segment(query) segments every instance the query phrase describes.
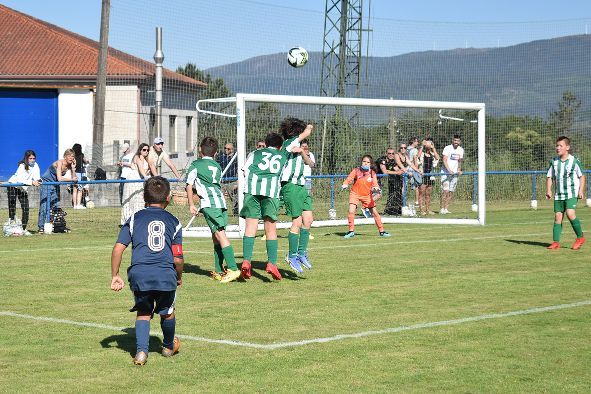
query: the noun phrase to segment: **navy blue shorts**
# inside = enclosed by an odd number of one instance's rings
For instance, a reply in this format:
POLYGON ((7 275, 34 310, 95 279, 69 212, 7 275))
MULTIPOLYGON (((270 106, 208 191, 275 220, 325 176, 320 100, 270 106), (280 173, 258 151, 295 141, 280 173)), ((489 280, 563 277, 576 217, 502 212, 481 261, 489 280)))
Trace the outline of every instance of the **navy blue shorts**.
POLYGON ((154 312, 162 316, 171 314, 174 312, 176 299, 176 291, 161 291, 154 290, 150 291, 134 291, 134 295, 135 305, 130 310, 130 312, 138 312, 142 314, 150 314, 153 318, 154 312))

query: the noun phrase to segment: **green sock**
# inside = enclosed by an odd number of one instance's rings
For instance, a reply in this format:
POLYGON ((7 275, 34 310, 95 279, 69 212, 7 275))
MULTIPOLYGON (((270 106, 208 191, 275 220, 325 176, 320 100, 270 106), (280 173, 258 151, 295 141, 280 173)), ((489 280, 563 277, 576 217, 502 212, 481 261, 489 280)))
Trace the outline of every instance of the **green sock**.
POLYGON ((277 261, 278 251, 278 240, 274 239, 276 240, 266 240, 266 245, 268 261, 274 265, 276 265, 277 261))
POLYGON ((224 273, 223 266, 224 256, 222 252, 221 245, 217 244, 214 244, 214 263, 216 272, 220 273, 224 273))
POLYGON ((554 223, 553 228, 553 241, 558 242, 560 241, 561 234, 562 228, 562 224, 560 223, 554 223))
POLYGON ((310 229, 308 228, 303 228, 303 226, 300 230, 299 244, 298 247, 298 254, 302 255, 306 253, 307 251, 308 244, 310 235, 310 229))
POLYGON ((229 269, 234 271, 238 270, 235 259, 233 249, 231 245, 229 245, 226 247, 221 249, 221 253, 222 252, 229 269))
POLYGON ((575 220, 570 221, 571 223, 571 225, 575 233, 577 238, 579 238, 583 237, 583 234, 580 222, 578 218, 573 219, 575 220))
POLYGON ((243 239, 243 260, 246 260, 251 261, 252 259, 253 251, 254 247, 255 237, 244 236, 243 239))
POLYGON ((296 256, 298 252, 298 244, 300 236, 299 234, 295 234, 290 231, 288 234, 288 242, 289 248, 288 255, 290 258, 296 256))

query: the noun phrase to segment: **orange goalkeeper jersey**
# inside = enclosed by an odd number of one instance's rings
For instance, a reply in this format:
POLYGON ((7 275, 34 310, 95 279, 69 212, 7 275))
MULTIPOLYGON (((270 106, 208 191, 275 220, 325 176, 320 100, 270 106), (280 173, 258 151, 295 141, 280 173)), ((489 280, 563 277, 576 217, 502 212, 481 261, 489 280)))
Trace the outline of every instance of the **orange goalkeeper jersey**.
POLYGON ((345 185, 353 184, 351 191, 356 193, 360 196, 366 196, 371 195, 372 188, 379 188, 376 172, 372 170, 366 171, 362 171, 359 167, 355 167, 351 172, 343 183, 345 185))

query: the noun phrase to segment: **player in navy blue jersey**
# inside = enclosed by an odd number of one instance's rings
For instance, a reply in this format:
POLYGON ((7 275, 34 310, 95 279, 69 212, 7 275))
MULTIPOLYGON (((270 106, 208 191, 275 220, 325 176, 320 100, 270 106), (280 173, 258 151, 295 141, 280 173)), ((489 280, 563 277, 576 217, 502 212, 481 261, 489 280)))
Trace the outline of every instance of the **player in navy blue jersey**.
POLYGON ((182 246, 182 226, 177 218, 165 210, 170 200, 170 183, 160 175, 147 179, 144 185, 144 197, 147 207, 133 214, 122 227, 112 252, 111 261, 112 278, 111 289, 118 292, 125 286, 119 272, 123 252, 130 243, 132 244, 131 264, 127 271, 130 287, 134 294, 135 304, 130 311, 137 312, 135 328, 137 351, 133 361, 135 365, 144 365, 147 360, 149 344, 150 321, 154 313, 160 314, 163 334, 163 343, 162 356, 169 357, 177 353, 180 347, 180 340, 174 335, 176 323, 175 314, 176 288, 182 284, 183 261, 182 246))

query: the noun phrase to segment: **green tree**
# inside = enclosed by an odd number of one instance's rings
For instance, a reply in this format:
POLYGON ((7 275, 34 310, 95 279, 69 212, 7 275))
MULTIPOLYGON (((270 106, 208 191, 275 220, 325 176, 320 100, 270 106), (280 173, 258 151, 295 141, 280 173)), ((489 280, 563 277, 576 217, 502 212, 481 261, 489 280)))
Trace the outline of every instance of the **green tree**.
POLYGON ((558 103, 558 110, 550 114, 550 120, 555 132, 555 137, 566 134, 567 131, 573 126, 576 113, 581 106, 581 102, 572 91, 564 91, 562 97, 562 101, 558 103))
POLYGON ((508 133, 506 137, 507 149, 512 155, 513 169, 518 170, 537 170, 544 167, 544 164, 550 155, 550 151, 552 148, 552 139, 541 135, 537 131, 524 129, 518 127, 508 133))
POLYGON ((224 80, 220 77, 213 79, 210 74, 205 73, 192 63, 188 63, 184 66, 179 66, 176 71, 178 73, 203 82, 207 84, 207 88, 199 94, 198 99, 218 98, 231 96, 232 94, 231 90, 226 86, 224 80))

